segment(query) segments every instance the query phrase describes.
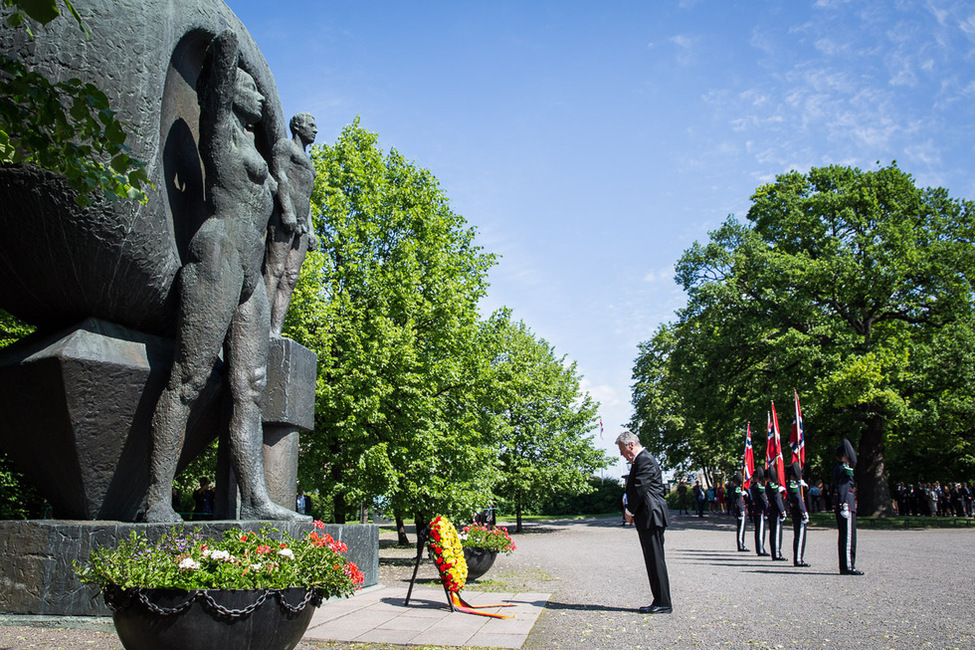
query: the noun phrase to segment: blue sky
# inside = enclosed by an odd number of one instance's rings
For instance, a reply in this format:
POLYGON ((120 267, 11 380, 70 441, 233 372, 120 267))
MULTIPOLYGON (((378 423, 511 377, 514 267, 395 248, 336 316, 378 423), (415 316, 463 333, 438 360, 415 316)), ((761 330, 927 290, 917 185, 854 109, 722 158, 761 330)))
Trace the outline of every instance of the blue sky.
MULTIPOLYGON (((844 0, 579 2, 568 0, 517 2, 290 1, 272 6, 262 0, 233 0, 228 3, 252 33, 274 72, 286 115, 308 110, 317 116, 320 142, 330 142, 359 114, 362 127, 378 133, 384 149, 393 148, 437 176, 455 211, 478 229, 481 246, 503 257, 491 274, 484 314, 504 305, 579 367, 586 388, 599 401, 606 434, 595 439, 615 456, 614 438, 629 417, 631 372, 638 345, 685 302, 673 279, 673 267, 683 251, 733 213, 743 217, 754 189, 785 171, 839 163, 871 170, 894 160, 923 186, 944 186, 956 198, 975 198, 975 4, 959 1, 844 0)), ((621 462, 606 475, 620 475, 621 462)))

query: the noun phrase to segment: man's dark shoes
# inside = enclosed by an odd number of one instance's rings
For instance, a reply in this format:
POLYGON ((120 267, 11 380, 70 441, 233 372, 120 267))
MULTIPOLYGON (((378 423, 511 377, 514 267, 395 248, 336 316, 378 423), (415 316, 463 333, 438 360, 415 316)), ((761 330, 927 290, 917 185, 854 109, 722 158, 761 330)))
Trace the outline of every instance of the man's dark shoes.
POLYGON ((797 567, 808 567, 812 566, 810 564, 805 562, 806 561, 800 561, 798 562, 794 562, 794 566, 797 567))
POLYGON ((740 552, 748 552, 749 550, 748 548, 744 547, 739 547, 737 550, 740 552))
POLYGON ((652 605, 648 606, 644 606, 639 608, 639 612, 645 614, 659 614, 672 613, 672 607, 668 607, 657 605, 652 605))
POLYGON ((766 552, 758 552, 757 555, 763 557, 770 556, 770 553, 766 552))
POLYGON ((787 558, 783 556, 779 555, 781 556, 773 557, 772 560, 775 561, 785 561, 787 558))
POLYGON ((864 572, 855 569, 850 570, 841 571, 842 576, 843 575, 864 575, 864 572))

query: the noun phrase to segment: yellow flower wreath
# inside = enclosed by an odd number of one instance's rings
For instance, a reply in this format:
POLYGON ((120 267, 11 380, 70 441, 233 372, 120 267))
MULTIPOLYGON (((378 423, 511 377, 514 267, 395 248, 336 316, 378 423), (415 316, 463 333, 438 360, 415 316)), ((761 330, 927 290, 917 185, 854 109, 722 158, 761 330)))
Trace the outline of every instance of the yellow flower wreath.
POLYGON ((437 516, 431 523, 428 543, 430 551, 440 574, 441 580, 448 591, 457 593, 465 586, 468 570, 460 538, 455 528, 451 522, 442 516, 437 516))

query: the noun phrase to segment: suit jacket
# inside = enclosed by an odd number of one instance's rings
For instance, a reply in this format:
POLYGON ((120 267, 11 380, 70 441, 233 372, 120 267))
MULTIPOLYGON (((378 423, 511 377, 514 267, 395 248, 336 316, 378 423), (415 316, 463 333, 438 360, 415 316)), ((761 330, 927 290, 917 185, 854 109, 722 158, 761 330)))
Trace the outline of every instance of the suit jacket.
POLYGON ((669 522, 667 505, 665 498, 665 489, 658 461, 644 448, 633 460, 626 484, 626 492, 629 512, 633 513, 635 525, 639 529, 647 529, 653 527, 666 528, 669 522))

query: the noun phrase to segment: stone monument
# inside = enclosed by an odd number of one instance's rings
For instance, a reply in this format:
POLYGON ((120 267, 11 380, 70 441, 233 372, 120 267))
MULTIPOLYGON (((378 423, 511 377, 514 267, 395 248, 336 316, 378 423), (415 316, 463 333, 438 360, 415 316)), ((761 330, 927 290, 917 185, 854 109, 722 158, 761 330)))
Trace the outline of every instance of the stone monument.
MULTIPOLYGON (((0 166, 0 307, 39 328, 37 332, 0 353, 0 446, 47 498, 59 519, 133 521, 143 512, 149 521, 176 522, 170 499, 172 477, 214 438, 220 437, 225 476, 235 476, 240 489, 239 507, 227 480, 218 480, 218 517, 254 519, 301 520, 294 510, 298 431, 313 428, 316 355, 289 340, 270 336, 269 278, 261 275, 275 195, 282 229, 292 228, 281 285, 297 275, 291 248, 304 252, 311 239, 306 191, 314 176, 297 156, 314 138, 314 123, 298 128, 289 140, 272 74, 251 36, 229 8, 219 0, 88 0, 77 8, 91 33, 90 39, 69 19, 56 20, 31 39, 23 30, 0 26, 2 49, 54 81, 76 77, 100 86, 131 133, 132 156, 146 162, 152 184, 147 203, 97 201, 80 208, 58 175, 30 168, 0 166)), ((105 537, 106 525, 61 521, 19 529, 14 521, 0 525, 0 611, 76 614, 102 611, 98 604, 50 606, 65 589, 50 578, 68 562, 56 539, 78 539, 70 548, 84 549, 105 537), (28 550, 13 530, 36 530, 39 548, 28 550)), ((353 558, 370 577, 375 530, 361 543, 365 555, 353 558)), ((124 535, 126 524, 111 524, 110 529, 124 535)))

